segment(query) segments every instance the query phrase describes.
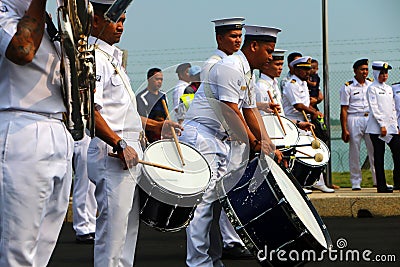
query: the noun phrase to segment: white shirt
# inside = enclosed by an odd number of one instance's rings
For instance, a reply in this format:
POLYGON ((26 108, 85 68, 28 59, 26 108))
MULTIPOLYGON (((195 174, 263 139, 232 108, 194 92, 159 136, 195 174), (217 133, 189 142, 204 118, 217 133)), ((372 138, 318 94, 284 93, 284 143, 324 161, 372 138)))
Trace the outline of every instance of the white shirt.
MULTIPOLYGON (((256 88, 256 101, 259 102, 271 102, 271 98, 270 100, 268 93, 269 90, 273 98, 275 104, 279 104, 282 107, 282 98, 280 90, 278 86, 278 80, 275 78, 273 79, 267 75, 266 75, 262 73, 259 80, 257 81, 256 88)), ((280 115, 285 116, 284 113, 283 108, 281 108, 281 110, 280 115)), ((261 115, 266 115, 267 113, 263 111, 259 110, 261 115)))
POLYGON ((393 97, 393 91, 391 87, 385 83, 379 83, 378 81, 374 81, 369 87, 367 91, 367 96, 369 103, 370 111, 370 115, 367 124, 366 133, 379 134, 381 133, 380 127, 385 127, 387 131, 387 134, 398 134, 396 110, 395 109, 395 105, 393 97))
POLYGON ((179 105, 180 101, 180 97, 183 95, 184 91, 189 84, 190 83, 180 80, 178 80, 178 82, 174 88, 173 91, 173 101, 174 109, 177 109, 179 105))
POLYGON ((13 1, 2 1, 0 4, 5 11, 0 13, 0 97, 0 110, 19 110, 31 112, 48 113, 60 113, 66 111, 62 97, 60 81, 60 62, 53 43, 49 39, 46 30, 39 48, 32 62, 22 66, 13 63, 6 58, 5 54, 8 46, 17 29, 17 25, 24 13, 25 4, 29 5, 29 1, 25 1, 21 3, 13 1))
POLYGON ((287 118, 295 120, 306 121, 302 113, 293 107, 296 104, 303 104, 309 108, 310 103, 310 99, 308 87, 307 82, 299 79, 296 75, 292 75, 292 80, 285 84, 287 85, 283 88, 282 105, 287 118))
POLYGON ((397 122, 400 127, 400 83, 395 83, 397 84, 393 84, 392 87, 394 99, 396 112, 397 116, 397 122))
POLYGON ((203 125, 220 132, 222 135, 225 131, 214 111, 205 96, 204 88, 205 84, 208 84, 215 97, 219 100, 238 104, 239 109, 244 108, 256 108, 255 87, 255 79, 254 74, 251 74, 249 64, 246 58, 242 52, 238 50, 238 52, 230 56, 224 58, 214 65, 214 67, 210 69, 208 83, 203 81, 196 93, 195 97, 186 114, 185 121, 193 120, 202 124, 203 125))
POLYGON ((218 62, 222 59, 228 56, 226 53, 221 50, 217 49, 216 48, 213 55, 207 59, 202 67, 200 75, 200 80, 203 81, 207 80, 208 78, 209 72, 212 67, 218 62))
POLYGON ((366 79, 364 84, 361 84, 354 78, 350 81, 344 84, 340 90, 340 105, 344 106, 348 106, 347 114, 365 113, 369 111, 369 105, 367 97, 367 90, 369 86, 370 86, 372 82, 366 79))
MULTIPOLYGON (((129 79, 122 65, 122 51, 115 46, 112 46, 99 39, 97 41, 98 47, 96 50, 96 91, 94 95, 94 101, 98 110, 111 129, 115 132, 127 131, 134 132, 138 132, 142 131, 141 119, 137 111, 137 106, 135 97, 131 98, 127 90, 132 90, 129 79), (116 64, 121 71, 121 75, 117 74, 115 69, 110 62, 110 58, 114 64, 116 64), (128 85, 128 89, 124 87, 128 85)), ((92 43, 97 39, 93 37, 89 37, 89 42, 92 43)))

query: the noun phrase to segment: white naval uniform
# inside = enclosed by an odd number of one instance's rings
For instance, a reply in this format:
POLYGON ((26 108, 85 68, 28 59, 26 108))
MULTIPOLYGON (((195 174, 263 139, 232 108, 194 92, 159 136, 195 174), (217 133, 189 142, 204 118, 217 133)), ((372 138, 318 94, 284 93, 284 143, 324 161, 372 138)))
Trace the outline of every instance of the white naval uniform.
MULTIPOLYGON (((282 97, 281 92, 278 86, 278 80, 275 78, 273 79, 267 75, 266 75, 262 73, 256 84, 256 101, 259 102, 267 102, 267 103, 271 102, 271 100, 268 94, 268 90, 271 93, 273 100, 275 104, 279 104, 281 106, 281 110, 279 114, 284 117, 284 111, 282 105, 282 97)), ((263 115, 267 115, 268 113, 260 110, 260 114, 263 115)), ((270 113, 268 114, 272 114, 274 113, 270 113)))
POLYGON ((397 122, 400 127, 400 83, 396 83, 392 85, 393 94, 395 103, 395 107, 397 116, 397 122))
MULTIPOLYGON (((204 81, 196 93, 193 101, 186 115, 184 123, 185 130, 180 138, 180 140, 193 145, 205 156, 211 168, 213 174, 208 188, 203 196, 202 201, 197 207, 193 218, 187 229, 187 255, 186 264, 189 266, 223 266, 220 260, 220 255, 215 255, 215 259, 207 253, 210 247, 210 241, 209 232, 213 216, 212 212, 214 203, 218 200, 215 188, 216 183, 220 180, 227 170, 227 164, 228 146, 226 142, 221 140, 227 137, 224 129, 205 96, 204 87, 204 81)), ((244 108, 256 108, 255 95, 255 78, 251 76, 250 67, 246 58, 243 53, 240 51, 233 55, 226 57, 220 61, 210 70, 209 77, 210 88, 217 100, 224 101, 238 104, 239 109, 244 108)))
MULTIPOLYGON (((140 164, 128 170, 124 170, 120 159, 108 156, 108 152, 112 152, 112 147, 107 144, 99 138, 92 138, 88 150, 88 171, 89 177, 96 185, 95 193, 98 207, 98 216, 96 222, 96 233, 94 253, 94 267, 133 266, 139 223, 139 195, 137 189, 137 178, 140 174, 140 164)), ((110 128, 128 143, 137 153, 139 158, 142 158, 142 150, 139 140, 140 133, 142 129, 141 120, 137 111, 136 98, 131 99, 127 90, 131 90, 127 74, 123 71, 117 74, 109 59, 122 70, 122 51, 115 46, 111 46, 101 40, 97 40, 98 47, 96 51, 96 90, 94 100, 96 107, 110 128)), ((96 38, 91 37, 89 41, 93 42, 96 38)))
POLYGON ((92 233, 95 233, 97 206, 95 196, 95 184, 89 180, 87 168, 87 152, 91 138, 86 134, 83 139, 74 142, 73 167, 74 165, 73 195, 72 199, 73 217, 73 225, 76 235, 84 235, 92 233))
MULTIPOLYGON (((389 139, 386 142, 391 149, 394 167, 393 170, 393 179, 395 188, 400 188, 400 143, 399 130, 397 122, 397 117, 393 92, 392 88, 385 83, 379 83, 376 79, 369 87, 367 91, 367 97, 369 102, 370 114, 367 124, 366 132, 370 134, 371 140, 374 146, 375 164, 378 192, 387 188, 384 170, 385 141, 380 140, 381 127, 385 127, 387 131, 386 138, 391 137, 389 142, 389 139)), ((375 69, 374 72, 378 72, 375 69)))
POLYGON ((367 96, 367 90, 371 82, 367 79, 364 84, 361 84, 354 78, 341 87, 340 92, 340 106, 348 106, 347 115, 347 128, 350 133, 349 146, 349 161, 350 179, 353 188, 360 188, 362 180, 360 161, 360 148, 362 139, 364 139, 370 164, 370 168, 374 184, 376 184, 376 177, 374 164, 373 147, 370 137, 366 132, 367 123, 369 115, 369 106, 367 96))
MULTIPOLYGON (((180 102, 180 98, 183 94, 185 90, 190 84, 187 82, 180 80, 179 79, 173 90, 173 104, 174 110, 177 110, 179 106, 180 102)), ((178 115, 176 111, 175 113, 175 117, 179 116, 179 113, 178 115)))
POLYGON ((2 9, 0 15, 0 156, 0 266, 5 267, 26 266, 41 267, 47 265, 57 240, 68 207, 72 173, 73 140, 62 121, 62 112, 65 112, 60 86, 59 60, 55 48, 46 32, 32 62, 22 66, 12 63, 5 56, 8 45, 16 32, 18 23, 29 5, 31 1, 19 1, 3 0, 0 5, 2 9))
POLYGON ((283 89, 282 96, 282 102, 283 108, 287 118, 294 120, 305 121, 305 119, 302 113, 293 107, 296 104, 303 104, 309 108, 310 103, 310 99, 308 87, 307 82, 299 79, 296 75, 292 75, 290 81, 286 83, 283 89))
MULTIPOLYGON (((226 248, 232 247, 236 244, 244 245, 244 244, 234 229, 226 214, 224 210, 222 209, 219 220, 220 231, 222 236, 223 247, 226 248)), ((228 159, 227 166, 227 172, 235 170, 242 161, 243 147, 245 144, 241 145, 239 142, 234 141, 230 142, 230 147, 227 159, 228 159)), ((200 74, 200 80, 205 82, 208 78, 209 72, 212 67, 218 62, 222 59, 228 56, 223 50, 216 49, 211 57, 207 59, 202 68, 200 74)), ((198 109, 193 109, 194 111, 198 109)), ((207 101, 206 99, 203 100, 207 101)))

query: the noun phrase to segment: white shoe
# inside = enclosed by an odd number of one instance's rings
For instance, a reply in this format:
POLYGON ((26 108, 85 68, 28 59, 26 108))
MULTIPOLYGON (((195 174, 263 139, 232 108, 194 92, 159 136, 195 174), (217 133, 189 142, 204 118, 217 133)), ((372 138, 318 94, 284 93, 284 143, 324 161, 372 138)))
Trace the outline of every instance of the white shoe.
POLYGON ((311 194, 312 192, 313 191, 305 188, 303 188, 303 189, 306 195, 307 194, 311 194))
POLYGON ((325 185, 313 185, 312 188, 317 189, 325 193, 333 193, 336 191, 333 189, 329 188, 325 185))

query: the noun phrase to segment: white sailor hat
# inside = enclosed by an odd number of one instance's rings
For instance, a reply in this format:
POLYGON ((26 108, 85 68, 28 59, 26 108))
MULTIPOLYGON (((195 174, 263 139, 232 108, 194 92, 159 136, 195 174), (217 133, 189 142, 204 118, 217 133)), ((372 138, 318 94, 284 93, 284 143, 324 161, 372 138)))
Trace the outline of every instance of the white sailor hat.
POLYGON ((275 49, 272 54, 273 60, 283 60, 284 58, 284 53, 288 50, 279 49, 275 49))
POLYGON ((116 1, 114 0, 90 0, 91 4, 92 3, 107 5, 111 5, 116 1))
POLYGON ((227 18, 214 20, 212 21, 215 25, 215 30, 229 30, 242 29, 244 24, 243 21, 246 20, 242 17, 235 17, 231 18, 227 18))
POLYGON ((312 58, 308 56, 305 56, 298 58, 292 61, 290 64, 291 67, 307 68, 311 68, 311 62, 312 58))
POLYGON ((245 25, 244 27, 246 31, 245 34, 245 39, 250 40, 257 40, 269 42, 276 42, 277 36, 278 33, 282 30, 277 28, 272 27, 253 25, 245 25))
POLYGON ((200 74, 201 70, 201 67, 197 65, 194 65, 190 67, 188 71, 189 76, 194 76, 198 74, 200 74))
POLYGON ((375 70, 380 70, 378 71, 385 70, 389 70, 393 68, 386 62, 382 61, 375 61, 373 62, 372 63, 372 69, 375 70))

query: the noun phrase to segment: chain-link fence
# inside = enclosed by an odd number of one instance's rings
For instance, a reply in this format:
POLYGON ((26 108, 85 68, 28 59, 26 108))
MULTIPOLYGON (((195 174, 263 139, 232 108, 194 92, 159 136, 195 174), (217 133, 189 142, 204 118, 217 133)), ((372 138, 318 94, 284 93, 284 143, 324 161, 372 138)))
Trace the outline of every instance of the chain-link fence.
MULTIPOLYGON (((384 60, 394 67, 389 73, 388 85, 400 81, 400 73, 399 69, 400 63, 400 37, 394 37, 390 38, 382 39, 378 41, 370 39, 362 40, 346 40, 333 42, 329 55, 329 96, 330 114, 325 116, 330 118, 331 128, 331 166, 332 172, 343 172, 349 170, 349 158, 348 154, 349 145, 341 141, 340 113, 340 89, 344 83, 352 79, 354 75, 352 68, 353 62, 358 59, 368 57, 370 61, 377 60, 384 60), (379 49, 375 48, 378 44, 379 49)), ((162 69, 164 74, 164 79, 162 90, 167 93, 168 102, 172 108, 172 91, 178 80, 175 70, 177 65, 184 62, 189 62, 193 65, 202 65, 202 61, 208 58, 212 53, 214 48, 203 48, 169 49, 162 50, 128 51, 129 55, 128 64, 128 73, 132 81, 132 87, 136 93, 142 90, 147 86, 146 76, 147 70, 153 67, 158 67, 162 69)), ((322 78, 322 52, 318 52, 321 48, 321 43, 313 43, 293 44, 283 44, 276 47, 288 49, 287 55, 293 51, 300 51, 305 55, 309 55, 315 58, 319 59, 319 74, 322 78), (303 49, 298 49, 301 45, 303 49)), ((393 169, 393 164, 390 151, 388 149, 385 155, 385 169, 393 169)), ((363 164, 367 155, 365 145, 363 142, 361 149, 361 164, 363 164)), ((282 73, 282 78, 288 72, 286 65, 282 73)), ((319 106, 323 111, 323 102, 319 106)), ((370 67, 370 76, 372 79, 372 72, 370 67)), ((323 85, 323 81, 321 79, 321 90, 323 85)))

